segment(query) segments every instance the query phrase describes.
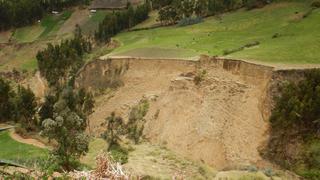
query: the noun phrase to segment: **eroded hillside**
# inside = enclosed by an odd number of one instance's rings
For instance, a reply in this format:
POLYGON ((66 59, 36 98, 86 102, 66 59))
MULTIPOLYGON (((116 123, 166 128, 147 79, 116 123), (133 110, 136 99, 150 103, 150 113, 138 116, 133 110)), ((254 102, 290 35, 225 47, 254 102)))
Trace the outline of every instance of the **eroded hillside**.
POLYGON ((102 124, 107 116, 113 111, 127 120, 131 108, 144 98, 149 99, 150 108, 145 118, 146 122, 143 134, 151 142, 165 146, 174 151, 191 159, 204 162, 219 169, 253 164, 259 166, 263 166, 267 163, 261 158, 259 150, 268 139, 268 117, 270 113, 270 103, 267 99, 268 86, 273 73, 273 68, 249 63, 246 62, 202 57, 200 61, 162 60, 117 58, 93 61, 85 66, 79 73, 76 82, 77 86, 82 86, 92 90, 99 90, 120 85, 117 90, 111 91, 98 98, 95 111, 90 118, 91 133, 98 136, 106 129, 102 124), (199 75, 203 76, 199 84, 195 83, 194 78, 199 75))

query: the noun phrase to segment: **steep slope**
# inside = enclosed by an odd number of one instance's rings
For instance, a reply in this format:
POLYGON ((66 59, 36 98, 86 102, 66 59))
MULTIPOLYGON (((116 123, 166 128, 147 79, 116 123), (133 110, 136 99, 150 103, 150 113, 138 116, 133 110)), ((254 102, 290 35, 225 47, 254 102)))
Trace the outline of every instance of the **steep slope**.
POLYGON ((98 98, 95 111, 90 118, 90 124, 91 132, 98 136, 106 128, 101 125, 106 117, 113 111, 127 119, 131 107, 135 105, 143 98, 148 98, 150 102, 150 109, 146 117, 144 136, 153 143, 161 144, 178 153, 189 158, 207 163, 216 168, 220 169, 250 164, 261 165, 265 164, 259 154, 259 148, 267 138, 268 122, 262 117, 267 114, 260 110, 266 96, 266 88, 272 73, 272 68, 252 64, 238 61, 204 58, 200 61, 133 59, 120 58, 120 59, 99 60, 88 64, 80 72, 76 81, 78 87, 82 86, 91 89, 98 89, 105 88, 117 82, 124 85, 115 91, 98 98), (195 85, 193 78, 200 71, 207 71, 204 79, 199 85, 195 85))

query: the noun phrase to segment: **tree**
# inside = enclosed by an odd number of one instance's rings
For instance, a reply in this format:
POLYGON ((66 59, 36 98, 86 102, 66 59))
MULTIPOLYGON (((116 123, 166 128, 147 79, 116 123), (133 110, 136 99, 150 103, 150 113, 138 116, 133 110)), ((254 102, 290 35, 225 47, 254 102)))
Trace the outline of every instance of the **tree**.
POLYGON ((35 96, 33 92, 28 88, 24 88, 23 86, 19 86, 18 88, 16 100, 16 106, 15 110, 17 117, 18 121, 23 124, 26 130, 35 130, 33 129, 37 126, 37 122, 35 116, 37 108, 37 104, 35 96))
POLYGON ((62 86, 68 82, 73 83, 73 77, 82 66, 84 63, 83 59, 83 55, 91 51, 91 41, 82 36, 81 30, 79 26, 76 26, 75 35, 73 39, 69 40, 62 41, 59 45, 54 45, 49 43, 46 49, 38 52, 36 58, 37 58, 38 66, 40 72, 43 77, 45 77, 51 87, 57 87, 62 86))
POLYGON ((155 9, 160 9, 171 4, 173 0, 152 0, 152 8, 155 9))
POLYGON ((123 130, 124 124, 123 120, 121 117, 117 117, 115 116, 115 112, 112 112, 110 116, 106 118, 107 129, 103 135, 104 139, 107 141, 109 146, 108 149, 109 150, 114 146, 119 146, 119 142, 121 141, 120 136, 124 134, 124 128, 123 130))
POLYGON ((195 0, 183 0, 182 2, 181 0, 182 9, 182 13, 184 18, 188 18, 192 16, 194 11, 195 0))
POLYGON ((55 103, 54 108, 54 114, 52 118, 45 119, 42 123, 43 131, 40 133, 50 139, 54 139, 58 144, 57 148, 54 150, 54 154, 57 156, 60 161, 59 163, 63 168, 65 170, 69 171, 77 167, 77 163, 80 157, 88 152, 89 137, 85 133, 86 123, 85 119, 82 118, 69 106, 74 103, 72 101, 76 95, 74 93, 70 93, 70 89, 64 89, 60 96, 59 100, 55 103))
POLYGON ((207 15, 208 11, 208 1, 206 0, 197 0, 195 4, 195 9, 194 7, 195 14, 199 17, 203 17, 207 15))
POLYGON ((143 21, 147 19, 150 9, 148 1, 145 2, 145 3, 136 7, 134 7, 130 4, 128 4, 128 9, 126 10, 110 13, 105 16, 104 20, 100 23, 98 27, 98 31, 95 32, 94 36, 96 41, 102 43, 109 43, 112 37, 121 31, 125 29, 130 28, 143 21))
POLYGON ((248 9, 250 10, 251 9, 262 7, 266 4, 267 4, 268 1, 266 0, 244 0, 244 4, 247 8, 248 9))
POLYGON ((53 112, 54 114, 53 110, 54 110, 53 108, 56 101, 56 97, 53 95, 48 95, 45 97, 45 101, 41 106, 39 111, 40 121, 41 122, 46 119, 48 118, 52 118, 53 116, 53 112))
POLYGON ((219 0, 209 0, 208 5, 208 7, 209 13, 214 15, 222 12, 226 9, 224 9, 223 1, 219 0))
POLYGON ((0 78, 0 121, 6 121, 11 119, 13 115, 13 111, 14 107, 12 100, 14 93, 11 88, 9 82, 4 80, 5 79, 0 78))
POLYGON ((159 10, 159 15, 158 19, 163 25, 167 25, 174 24, 179 20, 182 18, 178 15, 177 9, 170 5, 171 6, 168 6, 164 7, 159 10))

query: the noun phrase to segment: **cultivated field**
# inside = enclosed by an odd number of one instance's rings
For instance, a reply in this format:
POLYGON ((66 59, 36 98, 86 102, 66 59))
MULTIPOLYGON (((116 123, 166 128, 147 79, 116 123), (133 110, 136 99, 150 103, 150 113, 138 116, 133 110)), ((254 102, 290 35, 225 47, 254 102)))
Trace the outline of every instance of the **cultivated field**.
POLYGON ((320 47, 319 36, 320 38, 320 24, 318 23, 320 18, 320 9, 314 10, 307 18, 302 18, 310 9, 309 3, 289 2, 287 3, 277 3, 269 5, 261 9, 257 9, 249 11, 242 9, 235 12, 225 14, 220 17, 209 17, 202 23, 190 26, 182 27, 172 26, 149 30, 139 31, 119 34, 116 38, 122 43, 122 46, 114 51, 113 55, 132 55, 144 57, 148 57, 153 54, 157 54, 158 48, 163 48, 180 51, 178 54, 173 54, 174 57, 191 57, 203 54, 223 56, 226 50, 230 51, 241 47, 251 43, 259 42, 260 44, 228 55, 230 57, 274 63, 319 63, 320 47))

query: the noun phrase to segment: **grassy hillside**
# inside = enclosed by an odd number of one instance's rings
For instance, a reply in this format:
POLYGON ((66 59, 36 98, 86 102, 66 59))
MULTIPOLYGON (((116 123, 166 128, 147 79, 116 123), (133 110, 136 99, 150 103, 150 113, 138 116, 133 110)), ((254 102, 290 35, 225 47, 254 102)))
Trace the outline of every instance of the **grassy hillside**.
MULTIPOLYGON (((13 31, 12 38, 16 44, 4 46, 0 47, 0 70, 5 71, 13 69, 13 68, 26 70, 31 71, 37 68, 36 55, 37 52, 45 47, 47 43, 54 43, 58 42, 63 38, 67 38, 73 33, 74 25, 73 21, 80 19, 82 24, 80 24, 84 33, 88 34, 88 35, 94 32, 98 25, 103 19, 108 11, 99 11, 94 14, 90 14, 89 12, 83 13, 85 10, 73 9, 75 10, 67 10, 58 15, 48 15, 43 18, 40 23, 37 23, 31 26, 28 26, 14 30, 8 31, 0 33, 0 43, 6 43, 10 40, 11 32, 13 31), (82 16, 77 18, 73 17, 73 15, 78 16, 82 16)), ((101 55, 103 55, 109 51, 104 49, 106 48, 101 48, 101 55)))
POLYGON ((59 29, 64 22, 71 16, 72 12, 73 11, 66 11, 58 15, 48 15, 44 17, 41 21, 41 22, 31 26, 28 26, 16 29, 14 33, 13 38, 19 43, 32 42, 38 39, 39 38, 44 38, 50 35, 54 35, 59 29))
POLYGON ((275 3, 267 6, 261 9, 256 9, 249 11, 242 9, 235 12, 225 14, 220 17, 209 17, 202 23, 190 26, 180 27, 174 26, 170 27, 166 27, 150 30, 139 31, 119 34, 116 38, 122 43, 122 46, 114 51, 113 55, 133 55, 137 56, 150 57, 158 51, 157 47, 180 51, 174 54, 174 56, 183 57, 190 57, 202 54, 217 55, 222 56, 224 51, 236 49, 248 44, 259 41, 260 45, 245 49, 228 55, 230 57, 276 63, 320 63, 320 41, 318 40, 320 37, 320 9, 316 9, 306 18, 302 17, 311 9, 309 3, 299 2, 286 3, 275 3))

